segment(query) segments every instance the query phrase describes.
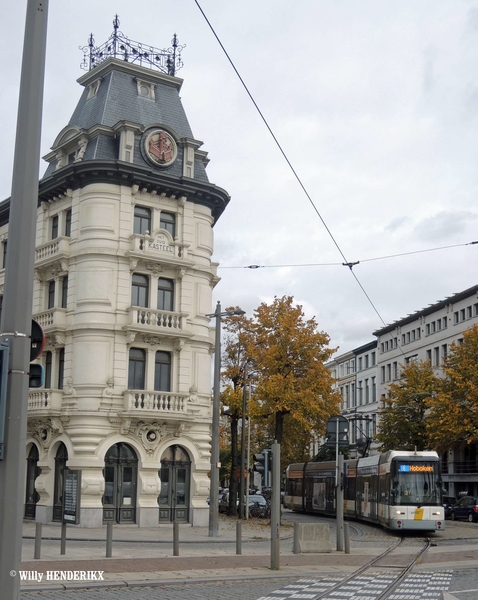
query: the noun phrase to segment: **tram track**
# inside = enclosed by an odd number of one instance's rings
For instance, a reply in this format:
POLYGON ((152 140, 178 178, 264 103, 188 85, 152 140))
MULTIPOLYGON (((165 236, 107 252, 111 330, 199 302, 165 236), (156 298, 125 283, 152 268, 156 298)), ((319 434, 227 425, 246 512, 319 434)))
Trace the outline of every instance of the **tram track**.
MULTIPOLYGON (((384 600, 390 596, 399 586, 416 565, 422 558, 433 542, 428 537, 426 539, 419 552, 415 554, 411 560, 408 558, 405 565, 389 564, 379 564, 387 557, 404 544, 406 538, 402 537, 396 543, 355 571, 348 576, 339 583, 331 587, 314 598, 314 600, 328 599, 333 592, 340 592, 342 588, 350 586, 358 578, 368 571, 374 568, 383 569, 393 569, 397 574, 393 581, 382 590, 375 600, 384 600)), ((401 555, 402 560, 405 556, 401 555)))

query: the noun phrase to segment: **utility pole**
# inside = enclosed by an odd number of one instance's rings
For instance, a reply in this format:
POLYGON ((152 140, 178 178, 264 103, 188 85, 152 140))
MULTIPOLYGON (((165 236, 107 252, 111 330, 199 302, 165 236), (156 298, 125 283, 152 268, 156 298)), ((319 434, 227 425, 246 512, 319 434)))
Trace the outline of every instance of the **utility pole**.
POLYGON ((0 462, 0 587, 2 597, 14 600, 20 599, 20 587, 19 572, 21 557, 26 461, 25 451, 27 426, 29 369, 31 339, 35 240, 38 193, 41 129, 45 64, 48 0, 28 0, 22 65, 9 220, 9 232, 1 329, 3 335, 11 341, 5 424, 5 456, 0 462))

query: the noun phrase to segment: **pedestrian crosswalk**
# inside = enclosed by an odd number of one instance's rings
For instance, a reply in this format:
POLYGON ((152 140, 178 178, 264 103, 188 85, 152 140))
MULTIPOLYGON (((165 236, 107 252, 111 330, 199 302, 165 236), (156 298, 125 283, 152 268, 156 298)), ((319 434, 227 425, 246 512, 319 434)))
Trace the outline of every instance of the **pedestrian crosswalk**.
MULTIPOLYGON (((295 600, 301 599, 314 600, 320 596, 325 600, 376 600, 393 583, 397 580, 398 574, 392 571, 373 574, 363 574, 346 583, 338 589, 333 589, 346 578, 339 576, 328 576, 300 579, 296 583, 287 585, 283 588, 270 593, 266 596, 262 596, 256 600, 295 600)), ((438 572, 423 572, 410 574, 387 599, 389 600, 441 600, 443 591, 449 590, 453 571, 449 570, 445 570, 438 572)))

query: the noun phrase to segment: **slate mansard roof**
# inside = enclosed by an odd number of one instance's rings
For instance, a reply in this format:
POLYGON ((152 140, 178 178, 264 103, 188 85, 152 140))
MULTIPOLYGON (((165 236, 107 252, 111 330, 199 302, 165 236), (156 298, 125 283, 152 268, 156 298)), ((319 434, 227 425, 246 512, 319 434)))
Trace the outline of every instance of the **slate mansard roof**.
MULTIPOLYGON (((215 220, 222 214, 230 199, 226 191, 210 183, 206 173, 207 153, 201 150, 202 142, 195 140, 179 95, 183 80, 167 74, 114 58, 109 58, 77 80, 85 88, 68 124, 58 135, 49 154, 44 157, 49 164, 39 186, 39 203, 65 193, 69 189, 76 189, 92 182, 137 186, 143 189, 177 197, 185 196, 189 201, 209 207, 215 220), (177 157, 170 165, 162 166, 152 164, 144 150, 144 142, 148 133, 159 129, 166 131, 176 141, 177 157), (130 131, 132 148, 128 160, 120 158, 121 134, 126 130, 130 131), (139 92, 142 85, 152 92, 146 97, 139 92), (192 167, 187 171, 185 160, 192 167)), ((0 206, 0 222, 8 221, 9 199, 0 206)))

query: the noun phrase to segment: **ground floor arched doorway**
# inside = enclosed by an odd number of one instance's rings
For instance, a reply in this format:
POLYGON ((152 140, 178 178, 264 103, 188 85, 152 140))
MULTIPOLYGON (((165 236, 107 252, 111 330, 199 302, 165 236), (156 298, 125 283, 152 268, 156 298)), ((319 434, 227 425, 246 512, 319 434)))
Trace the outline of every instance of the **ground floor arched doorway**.
POLYGON ((175 521, 181 523, 189 523, 190 485, 191 462, 186 450, 178 445, 172 445, 165 450, 161 459, 161 468, 159 471, 159 475, 161 483, 161 491, 158 498, 159 510, 159 523, 170 523, 175 521))
POLYGON ((35 487, 35 480, 41 472, 41 470, 38 466, 39 454, 37 446, 33 444, 29 452, 27 459, 26 486, 25 505, 24 518, 34 520, 36 515, 36 505, 40 497, 40 496, 35 487))
POLYGON ((65 471, 67 470, 66 463, 68 459, 68 453, 66 447, 63 443, 60 443, 55 456, 55 476, 54 483, 53 506, 53 515, 52 520, 54 521, 61 522, 63 517, 63 499, 65 471))
POLYGON ((105 486, 105 492, 103 498, 103 522, 112 521, 118 523, 136 523, 136 485, 138 473, 138 458, 133 448, 127 444, 120 442, 111 447, 107 452, 105 456, 105 466, 104 470, 105 486))

